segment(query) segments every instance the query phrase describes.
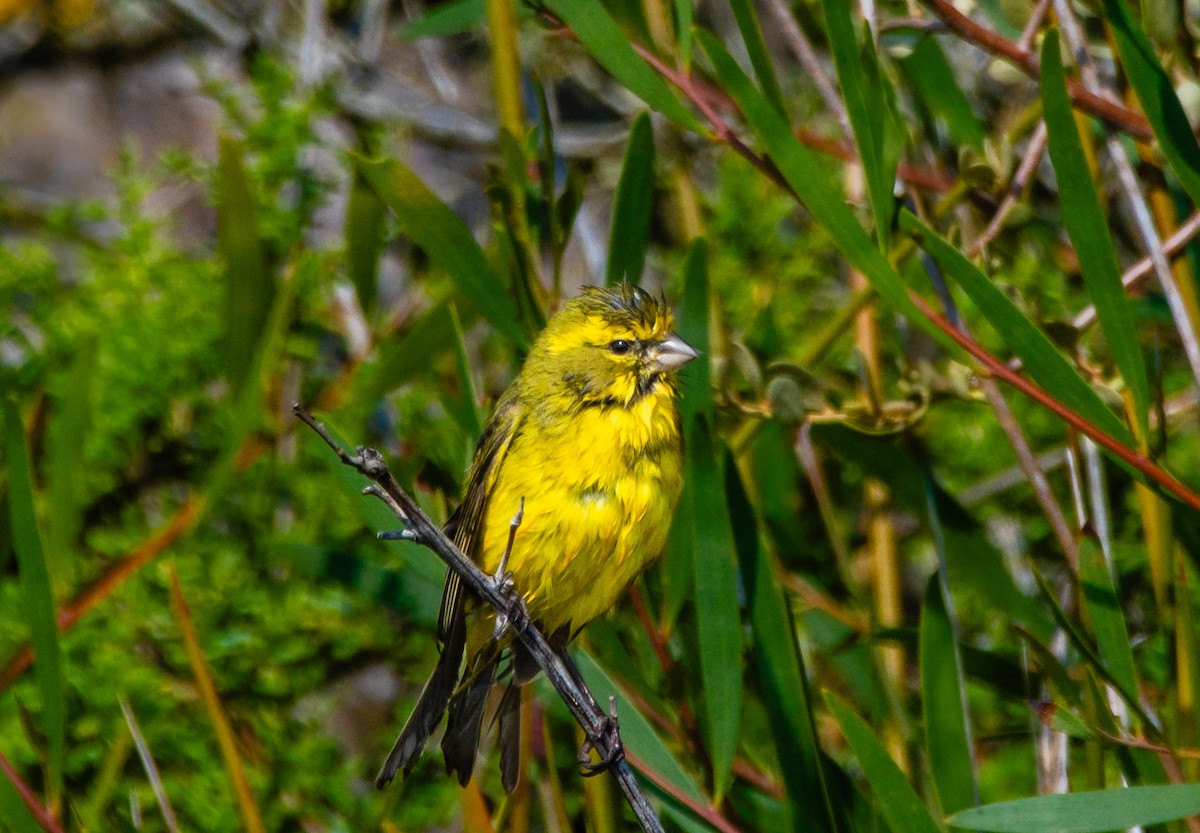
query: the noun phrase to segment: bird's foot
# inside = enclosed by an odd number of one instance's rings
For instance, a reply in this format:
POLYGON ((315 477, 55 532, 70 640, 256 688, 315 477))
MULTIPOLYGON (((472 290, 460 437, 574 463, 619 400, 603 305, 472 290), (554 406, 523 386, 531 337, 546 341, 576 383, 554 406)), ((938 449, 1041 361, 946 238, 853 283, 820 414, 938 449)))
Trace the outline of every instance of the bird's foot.
POLYGON ((608 770, 625 759, 624 747, 620 737, 615 696, 610 696, 608 715, 604 717, 601 730, 597 735, 589 736, 582 745, 579 752, 578 759, 584 777, 593 777, 608 770), (600 760, 594 764, 591 759, 593 750, 600 754, 600 760), (605 751, 601 752, 602 747, 605 751))

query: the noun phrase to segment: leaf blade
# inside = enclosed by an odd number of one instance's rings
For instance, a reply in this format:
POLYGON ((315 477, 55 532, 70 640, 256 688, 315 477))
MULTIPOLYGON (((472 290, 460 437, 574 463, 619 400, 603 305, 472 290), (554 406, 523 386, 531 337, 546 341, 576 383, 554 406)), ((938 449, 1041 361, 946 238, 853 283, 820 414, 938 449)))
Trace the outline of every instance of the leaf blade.
POLYGON ((610 230, 609 255, 606 267, 606 283, 611 286, 625 279, 635 284, 640 282, 644 266, 649 236, 653 203, 655 151, 652 127, 648 113, 641 112, 631 127, 615 196, 610 230))
POLYGON ((956 827, 1005 833, 1039 833, 1050 829, 1061 833, 1097 833, 1167 822, 1200 813, 1200 784, 1176 784, 1129 787, 1106 790, 1031 797, 990 804, 963 811, 950 817, 947 822, 956 827))

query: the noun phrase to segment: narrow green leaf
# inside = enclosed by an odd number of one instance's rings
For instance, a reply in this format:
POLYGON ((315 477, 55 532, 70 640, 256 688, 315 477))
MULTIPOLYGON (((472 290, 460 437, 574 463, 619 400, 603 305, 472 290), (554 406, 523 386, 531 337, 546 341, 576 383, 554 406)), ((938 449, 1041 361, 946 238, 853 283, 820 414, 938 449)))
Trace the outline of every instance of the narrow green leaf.
POLYGON ((919 635, 920 649, 919 658, 926 752, 941 811, 947 814, 975 805, 977 801, 973 758, 967 721, 964 681, 959 653, 948 612, 940 575, 936 573, 929 579, 921 615, 919 635))
POLYGON ((1002 802, 969 809, 951 816, 947 821, 954 827, 1003 833, 1097 833, 1162 823, 1200 814, 1200 783, 1167 785, 1139 786, 1098 791, 1031 797, 1002 802))
POLYGON ((1110 25, 1125 74, 1136 95, 1162 151, 1184 190, 1195 205, 1200 205, 1200 147, 1168 75, 1157 58, 1151 43, 1125 0, 1103 0, 1105 16, 1110 25))
POLYGON ((456 396, 449 393, 443 394, 443 401, 450 413, 473 445, 481 435, 483 427, 476 396, 469 360, 461 327, 456 310, 450 306, 450 322, 453 335, 458 379, 458 392, 456 396))
POLYGON ((618 700, 618 713, 623 743, 631 753, 687 796, 702 803, 708 803, 700 786, 658 736, 649 722, 625 695, 622 689, 588 652, 583 650, 573 650, 572 654, 589 687, 599 702, 605 703, 610 695, 616 695, 618 700))
POLYGON ((251 370, 258 344, 269 314, 275 290, 267 265, 267 257, 261 242, 253 195, 245 168, 240 143, 228 136, 221 136, 215 191, 217 213, 218 251, 223 261, 226 290, 225 338, 226 366, 235 393, 243 387, 251 370))
POLYGON ((371 313, 376 295, 378 267, 384 244, 385 220, 385 206, 376 193, 365 181, 360 170, 353 173, 346 211, 344 234, 348 275, 356 290, 359 303, 364 313, 371 313))
POLYGON ((727 454, 725 462, 726 489, 742 585, 747 591, 747 605, 753 632, 752 657, 769 720, 786 790, 786 808, 790 829, 797 831, 836 831, 831 802, 827 792, 815 732, 803 658, 798 648, 794 622, 778 574, 778 567, 772 554, 760 544, 754 511, 732 456, 727 454))
POLYGON ((967 146, 982 150, 987 131, 974 112, 970 102, 960 87, 954 72, 936 38, 931 35, 922 36, 912 52, 901 62, 911 83, 934 116, 944 124, 951 140, 959 146, 967 146))
POLYGON ((368 160, 357 156, 358 169, 383 202, 392 210, 405 234, 448 274, 473 307, 516 346, 526 349, 530 343, 529 335, 520 324, 515 305, 471 233, 458 217, 409 169, 396 160, 368 160))
POLYGON ((28 808, 17 789, 7 778, 0 777, 0 819, 11 828, 12 833, 44 833, 43 829, 28 808))
POLYGON ((610 228, 606 281, 610 286, 625 280, 635 284, 640 283, 646 255, 653 207, 655 150, 652 126, 647 112, 641 112, 635 120, 630 130, 621 172, 616 191, 610 228))
POLYGON ((783 97, 763 36, 753 3, 748 0, 731 0, 730 4, 744 44, 760 88, 770 103, 782 117, 787 118, 787 112, 783 97))
POLYGON ((644 101, 652 109, 670 118, 685 129, 699 133, 703 132, 700 123, 668 86, 666 82, 637 55, 629 39, 601 4, 591 0, 548 0, 546 5, 566 23, 591 55, 625 87, 644 101))
POLYGON ((907 288, 895 270, 859 224, 845 203, 843 192, 824 173, 814 154, 797 140, 790 126, 757 90, 717 39, 703 30, 697 30, 696 36, 714 66, 716 74, 740 108, 746 120, 756 132, 770 157, 790 187, 808 209, 812 217, 828 231, 841 252, 853 266, 863 273, 880 295, 957 359, 970 363, 962 349, 924 317, 910 299, 907 288))
POLYGON ((1133 437, 1121 419, 1112 411, 1038 326, 1027 317, 1006 294, 993 283, 958 250, 908 211, 903 210, 900 219, 901 228, 918 236, 920 245, 935 259, 948 277, 958 283, 1008 346, 1023 362, 1026 369, 1037 383, 1054 394, 1055 398, 1111 436, 1128 445, 1133 444, 1133 437))
POLYGON ((1060 59, 1058 32, 1051 28, 1044 39, 1041 63, 1041 89, 1049 142, 1049 152, 1058 183, 1062 205, 1062 220, 1077 253, 1082 275, 1114 359, 1134 399, 1134 409, 1142 438, 1148 436, 1149 383, 1132 316, 1121 280, 1120 270, 1107 225, 1107 219, 1088 168, 1067 91, 1064 69, 1060 59))
POLYGON ((860 764, 876 798, 876 805, 893 831, 908 833, 942 833, 921 799, 867 724, 851 707, 831 691, 824 694, 826 702, 860 764))
POLYGON ((696 416, 687 433, 687 479, 691 484, 694 557, 694 577, 696 620, 708 745, 713 767, 714 798, 718 805, 731 783, 733 758, 737 743, 742 698, 741 629, 735 557, 730 520, 714 442, 704 416, 696 416))
POLYGON ((450 2, 431 8, 414 20, 408 22, 399 28, 396 33, 397 37, 402 40, 417 40, 425 37, 454 35, 483 28, 486 15, 485 0, 452 0, 450 2))
POLYGON ((0 399, 0 415, 3 419, 5 457, 8 471, 10 519, 14 549, 16 553, 21 593, 35 654, 34 669, 42 700, 42 731, 48 743, 47 795, 52 804, 62 793, 64 767, 66 710, 63 686, 62 659, 59 647, 57 626, 50 571, 43 552, 33 501, 33 482, 23 423, 15 406, 8 398, 0 399))
POLYGON ((822 0, 828 36, 842 94, 867 183, 867 189, 874 217, 879 247, 884 251, 888 250, 893 211, 894 165, 890 172, 885 162, 885 113, 879 104, 885 99, 880 90, 871 88, 883 82, 877 67, 877 58, 867 32, 863 50, 859 49, 852 17, 852 6, 842 0, 822 0), (866 63, 874 64, 875 72, 868 72, 866 63))
POLYGON ((1092 625, 1099 655, 1107 671, 1125 693, 1127 699, 1137 699, 1139 690, 1128 630, 1120 607, 1111 569, 1098 542, 1089 536, 1080 540, 1079 555, 1080 580, 1084 603, 1092 625))
POLYGON ((673 4, 676 35, 679 51, 680 64, 686 70, 690 70, 692 54, 692 31, 694 16, 693 0, 674 0, 673 4))

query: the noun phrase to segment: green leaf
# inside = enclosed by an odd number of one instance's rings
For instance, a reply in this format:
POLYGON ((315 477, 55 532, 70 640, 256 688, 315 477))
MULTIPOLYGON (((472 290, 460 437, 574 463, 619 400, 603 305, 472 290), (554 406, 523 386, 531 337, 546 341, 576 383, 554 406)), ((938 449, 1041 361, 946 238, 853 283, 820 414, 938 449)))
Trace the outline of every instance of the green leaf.
MULTIPOLYGON (((458 34, 479 29, 484 26, 486 15, 485 0, 450 0, 452 1, 430 9, 416 19, 406 23, 396 31, 396 36, 402 40, 415 40, 432 36, 445 36, 458 34)), ((518 4, 518 12, 523 11, 523 7, 518 4)))
POLYGON ((921 799, 867 724, 851 707, 831 691, 824 694, 826 702, 860 764, 876 798, 875 804, 892 830, 907 833, 942 833, 921 799))
POLYGON ((1162 151, 1184 190, 1195 205, 1200 205, 1200 147, 1181 104, 1174 91, 1170 78, 1158 60, 1151 43, 1125 0, 1103 0, 1105 15, 1112 30, 1118 53, 1127 78, 1136 95, 1162 151))
POLYGON ((692 485, 689 512, 693 526, 695 609, 708 746, 713 768, 714 798, 718 805, 731 783, 733 758, 737 743, 742 699, 741 628, 736 567, 731 525, 714 443, 705 417, 698 415, 690 425, 687 435, 687 481, 692 485))
POLYGON ((442 400, 448 411, 471 442, 472 446, 482 434, 483 426, 479 410, 470 364, 460 323, 455 309, 452 305, 449 311, 454 343, 458 381, 458 394, 443 393, 442 400))
POLYGON ((1132 444, 1133 438, 1126 426, 1098 395, 1043 331, 1022 312, 1013 301, 958 250, 908 211, 903 210, 900 219, 901 228, 916 235, 920 244, 942 268, 946 276, 958 283, 1008 346, 1023 362, 1026 369, 1036 382, 1066 406, 1091 422, 1101 430, 1125 444, 1132 444))
POLYGON ((836 827, 821 765, 808 690, 803 656, 798 649, 795 626, 778 573, 779 568, 770 552, 760 544, 754 511, 732 456, 727 454, 725 462, 726 489, 742 585, 746 589, 748 610, 753 634, 752 657, 770 724, 786 792, 786 811, 793 831, 835 831, 836 827))
POLYGON ((385 220, 385 207, 374 190, 367 184, 360 171, 356 170, 353 175, 347 204, 344 233, 347 268, 348 274, 356 290, 360 306, 365 313, 369 313, 373 306, 377 289, 377 276, 379 263, 384 244, 385 220))
POLYGON ((621 688, 586 650, 573 650, 572 654, 581 672, 598 702, 606 703, 610 695, 617 695, 621 735, 625 748, 640 761, 690 798, 702 803, 709 803, 700 786, 657 735, 650 723, 625 695, 621 688))
POLYGON ((703 30, 697 30, 696 36, 714 66, 716 73, 765 147, 768 155, 795 194, 806 206, 814 220, 829 232, 838 248, 851 264, 865 276, 880 295, 948 351, 951 356, 961 361, 970 362, 961 348, 923 316, 909 297, 907 288, 895 270, 859 224, 845 203, 843 192, 824 173, 814 154, 796 139, 791 127, 757 90, 717 39, 703 30))
POLYGON ((17 558, 20 592, 35 654, 34 669, 42 700, 42 732, 48 741, 48 758, 47 792, 52 804, 62 793, 65 752, 66 709, 63 685, 62 658, 59 647, 57 625, 50 570, 42 548, 33 499, 33 482, 23 423, 13 402, 5 397, 0 402, 0 415, 3 419, 4 445, 9 487, 8 499, 13 545, 17 558))
POLYGON ((947 821, 954 827, 1003 833, 1099 833, 1167 822, 1200 813, 1200 783, 1167 785, 1139 786, 1098 791, 1031 797, 996 803, 969 809, 951 816, 947 821))
POLYGON ((17 789, 7 778, 0 777, 0 818, 11 827, 12 833, 44 833, 43 829, 28 808, 17 789))
POLYGON ((946 814, 975 805, 977 801, 973 759, 966 713, 965 686, 959 653, 948 612, 940 575, 936 572, 928 581, 920 622, 920 652, 919 656, 922 706, 924 719, 926 752, 941 811, 946 814))
POLYGON ((590 54, 625 87, 644 101, 652 109, 668 117, 684 128, 699 133, 704 132, 697 118, 687 109, 662 78, 637 55, 629 39, 601 4, 592 0, 548 0, 546 5, 567 24, 590 54))
POLYGON ((851 14, 851 5, 841 0, 822 0, 828 36, 843 97, 862 165, 875 222, 879 247, 885 252, 889 248, 894 202, 895 159, 888 165, 888 156, 885 152, 887 115, 885 97, 880 87, 883 81, 869 32, 865 36, 862 51, 858 46, 851 14))
POLYGON ((625 280, 635 284, 639 283, 642 275, 648 242, 653 204, 655 151, 652 127, 648 113, 642 111, 635 120, 631 128, 615 196, 610 231, 606 281, 610 286, 625 280))
POLYGON ((1099 655, 1108 673, 1123 691, 1127 699, 1137 700, 1139 689, 1128 629, 1120 607, 1111 569, 1098 542, 1088 535, 1080 541, 1079 552, 1080 581, 1084 604, 1091 622, 1099 655))
POLYGON ((1120 270, 1107 225, 1107 219, 1088 168, 1067 91, 1064 69, 1061 63, 1057 30, 1051 28, 1044 39, 1041 63, 1041 89, 1049 142, 1049 152, 1058 183, 1062 205, 1062 220, 1077 253, 1082 275, 1114 359, 1134 399, 1134 410, 1142 438, 1148 436, 1149 383, 1132 316, 1121 280, 1120 270))
POLYGON ((909 80, 933 115, 945 125, 951 140, 959 146, 969 146, 981 151, 988 132, 974 113, 970 102, 959 85, 954 72, 936 38, 927 34, 921 38, 911 53, 901 61, 909 80))
POLYGON ((396 160, 368 160, 357 156, 358 169, 385 204, 392 210, 405 234, 448 274, 471 305, 515 346, 526 349, 530 343, 529 335, 520 324, 515 305, 468 228, 412 171, 396 160))
POLYGON ((251 371, 260 337, 265 327, 276 289, 268 270, 266 254, 262 246, 255 208, 255 201, 245 169, 241 145, 229 136, 221 136, 215 191, 217 215, 218 251, 224 263, 224 275, 227 292, 226 303, 225 361, 233 391, 240 391, 251 371))
POLYGON ((693 0, 673 0, 674 19, 679 51, 680 65, 686 70, 690 70, 692 54, 692 31, 694 16, 693 0))
POLYGON ((787 118, 787 112, 782 93, 777 80, 753 4, 750 0, 731 0, 730 4, 744 44, 759 85, 767 99, 782 117, 787 118))
POLYGON ((65 375, 65 384, 60 396, 55 396, 48 434, 46 466, 50 512, 46 540, 46 550, 50 560, 56 598, 63 598, 73 584, 78 553, 77 537, 82 525, 84 495, 78 469, 80 451, 85 441, 92 418, 92 389, 97 367, 98 354, 94 333, 81 333, 78 337, 76 353, 65 375))

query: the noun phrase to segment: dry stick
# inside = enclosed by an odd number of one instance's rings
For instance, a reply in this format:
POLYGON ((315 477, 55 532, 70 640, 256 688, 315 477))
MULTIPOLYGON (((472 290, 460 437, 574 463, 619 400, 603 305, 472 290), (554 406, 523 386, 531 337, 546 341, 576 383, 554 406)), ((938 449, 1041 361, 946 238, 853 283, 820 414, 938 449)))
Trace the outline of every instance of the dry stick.
POLYGON ((62 828, 52 815, 40 804, 35 794, 16 771, 4 755, 0 752, 0 772, 10 783, 39 825, 48 833, 63 833, 62 828))
POLYGON ((780 28, 779 32, 817 89, 827 108, 833 113, 846 136, 854 136, 846 110, 836 88, 821 62, 812 44, 794 17, 789 4, 786 0, 767 0, 767 6, 780 28))
POLYGON ((315 419, 299 405, 294 404, 293 413, 322 438, 344 463, 373 481, 363 492, 379 497, 402 520, 417 542, 431 550, 446 563, 479 598, 499 613, 508 616, 512 630, 529 651, 585 732, 590 746, 606 760, 615 757, 609 768, 646 833, 662 833, 662 826, 637 782, 621 747, 615 719, 615 697, 610 698, 610 714, 605 714, 587 688, 577 681, 537 627, 532 624, 519 598, 511 599, 502 594, 500 584, 485 574, 453 544, 440 528, 431 521, 391 475, 380 454, 374 449, 360 448, 356 456, 348 455, 315 419))
POLYGON ((1017 42, 1017 46, 1023 50, 1029 51, 1040 27, 1049 10, 1052 0, 1039 0, 1032 12, 1017 42))
MULTIPOLYGON (((1007 59, 1035 81, 1041 72, 1039 58, 1035 53, 981 25, 957 10, 950 0, 921 0, 951 31, 995 56, 1007 59)), ((1069 79, 1067 83, 1069 96, 1075 105, 1134 137, 1147 142, 1153 140, 1153 134, 1147 121, 1143 116, 1116 102, 1092 93, 1075 80, 1069 79)))
POLYGON ((969 258, 973 258, 980 254, 999 234, 1009 213, 1017 205, 1025 188, 1041 160, 1047 146, 1048 132, 1044 119, 1040 121, 1028 144, 1025 154, 1000 204, 984 232, 972 242, 966 252, 969 258))
MULTIPOLYGON (((1134 216, 1135 224, 1142 239, 1170 310, 1194 379, 1200 383, 1200 345, 1186 305, 1165 254, 1143 192, 1118 135, 1110 131, 1105 142, 1106 149, 1117 170, 1119 183, 1134 216)), ((1088 51, 1085 36, 1069 2, 1055 0, 1056 9, 1064 38, 1081 71, 1081 77, 1087 86, 1097 90, 1102 88, 1099 75, 1088 51)))

